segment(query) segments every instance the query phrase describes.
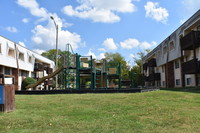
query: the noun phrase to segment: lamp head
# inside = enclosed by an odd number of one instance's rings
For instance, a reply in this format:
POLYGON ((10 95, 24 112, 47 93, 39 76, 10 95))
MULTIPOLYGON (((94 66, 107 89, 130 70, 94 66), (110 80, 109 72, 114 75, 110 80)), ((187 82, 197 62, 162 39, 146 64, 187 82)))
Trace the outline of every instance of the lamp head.
POLYGON ((50 16, 51 19, 54 20, 53 16, 50 16))

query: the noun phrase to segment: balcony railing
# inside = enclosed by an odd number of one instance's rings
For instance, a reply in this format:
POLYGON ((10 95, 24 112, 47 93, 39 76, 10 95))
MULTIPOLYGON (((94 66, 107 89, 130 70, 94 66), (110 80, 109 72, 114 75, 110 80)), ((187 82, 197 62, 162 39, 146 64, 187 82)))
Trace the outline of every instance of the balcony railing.
POLYGON ((34 67, 34 71, 44 71, 44 65, 41 63, 35 63, 34 67))
POLYGON ((180 40, 181 49, 184 50, 192 50, 193 48, 193 44, 195 48, 199 47, 200 45, 200 31, 192 31, 186 35, 182 38, 180 40))
POLYGON ((47 80, 47 82, 46 80, 44 84, 47 85, 52 86, 53 84, 53 80, 47 80))
POLYGON ((196 73, 195 67, 195 63, 196 65, 197 73, 200 72, 199 68, 200 64, 200 62, 194 59, 191 60, 183 63, 182 64, 182 70, 184 74, 192 74, 196 73))
POLYGON ((149 81, 147 76, 144 76, 144 81, 148 82, 149 81))
POLYGON ((153 58, 148 62, 148 66, 151 67, 156 67, 157 65, 156 64, 156 60, 157 59, 153 58))
POLYGON ((51 74, 53 71, 53 69, 49 67, 45 67, 47 68, 45 69, 47 73, 47 74, 51 74))
POLYGON ((153 73, 149 75, 148 80, 151 81, 157 81, 161 79, 160 73, 153 73))
POLYGON ((144 63, 143 66, 143 70, 147 70, 148 63, 144 63))

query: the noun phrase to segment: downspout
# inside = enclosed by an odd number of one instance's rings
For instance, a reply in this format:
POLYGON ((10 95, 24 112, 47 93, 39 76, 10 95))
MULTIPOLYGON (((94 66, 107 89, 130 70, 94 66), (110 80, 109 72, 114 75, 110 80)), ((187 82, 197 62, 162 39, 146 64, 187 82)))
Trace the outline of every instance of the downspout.
MULTIPOLYGON (((167 53, 166 64, 166 68, 165 66, 166 70, 165 69, 166 74, 165 76, 166 78, 166 86, 168 89, 169 85, 169 80, 168 67, 169 53, 169 46, 167 44, 167 53)), ((168 38, 168 44, 170 40, 170 35, 168 38)))
POLYGON ((15 51, 16 56, 17 70, 17 74, 15 78, 15 82, 14 80, 15 84, 14 82, 15 86, 15 90, 19 90, 18 86, 19 78, 19 65, 18 56, 18 52, 16 42, 15 45, 15 49, 16 53, 15 51))

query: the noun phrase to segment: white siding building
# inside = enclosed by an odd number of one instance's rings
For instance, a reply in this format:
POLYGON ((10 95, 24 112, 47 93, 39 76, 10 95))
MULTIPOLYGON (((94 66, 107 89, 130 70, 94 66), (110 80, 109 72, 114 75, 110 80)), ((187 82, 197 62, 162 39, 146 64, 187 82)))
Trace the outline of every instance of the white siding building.
POLYGON ((16 90, 21 90, 21 86, 22 80, 26 77, 40 78, 47 75, 48 74, 54 70, 55 65, 53 61, 46 58, 22 46, 12 41, 1 36, 0 37, 0 74, 5 76, 8 77, 14 77, 14 82, 16 90), (38 66, 42 66, 42 69, 39 69, 38 66))

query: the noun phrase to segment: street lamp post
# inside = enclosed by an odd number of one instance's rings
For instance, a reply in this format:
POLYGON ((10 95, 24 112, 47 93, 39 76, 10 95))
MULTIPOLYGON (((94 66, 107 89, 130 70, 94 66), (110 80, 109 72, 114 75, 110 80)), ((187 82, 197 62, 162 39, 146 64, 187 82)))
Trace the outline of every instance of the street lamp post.
MULTIPOLYGON (((55 21, 53 17, 54 16, 50 16, 50 17, 53 21, 56 28, 56 69, 58 69, 58 26, 55 21)), ((58 77, 56 74, 56 90, 58 86, 58 77)))

